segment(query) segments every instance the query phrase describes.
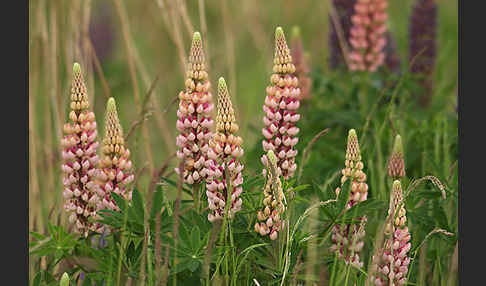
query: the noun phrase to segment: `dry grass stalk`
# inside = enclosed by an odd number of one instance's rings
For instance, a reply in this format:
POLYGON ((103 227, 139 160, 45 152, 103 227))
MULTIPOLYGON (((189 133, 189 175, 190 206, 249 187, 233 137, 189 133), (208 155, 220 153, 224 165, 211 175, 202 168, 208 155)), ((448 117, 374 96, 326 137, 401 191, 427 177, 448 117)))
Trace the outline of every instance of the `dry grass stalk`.
POLYGON ((206 66, 209 73, 210 70, 210 56, 208 44, 209 42, 208 38, 206 14, 205 13, 205 1, 203 0, 198 0, 199 13, 202 37, 205 39, 204 44, 204 49, 206 53, 207 61, 206 66))
POLYGON ((179 11, 182 19, 186 28, 187 32, 189 36, 192 36, 194 32, 194 29, 189 16, 187 10, 186 4, 184 0, 176 0, 177 2, 177 4, 175 4, 179 7, 179 11))
POLYGON ((92 43, 90 39, 89 38, 86 40, 89 47, 89 53, 91 54, 94 65, 97 73, 101 81, 105 96, 106 99, 109 99, 111 96, 110 89, 106 80, 103 73, 100 62, 92 43))
MULTIPOLYGON (((221 0, 221 7, 223 22, 223 27, 225 36, 226 56, 227 63, 229 71, 230 79, 231 83, 230 88, 230 92, 232 95, 231 100, 235 106, 235 110, 241 110, 238 105, 236 88, 237 84, 236 77, 236 66, 234 50, 234 34, 236 31, 232 28, 232 24, 229 19, 230 14, 227 3, 227 0, 221 0)), ((244 120, 245 114, 241 114, 241 120, 244 120)))
MULTIPOLYGON (((114 0, 115 6, 121 23, 124 42, 126 51, 130 74, 133 86, 133 94, 139 115, 142 111, 141 103, 139 97, 139 89, 137 77, 134 64, 133 55, 133 51, 132 42, 130 36, 130 31, 128 19, 124 5, 121 2, 121 0, 114 0)), ((153 158, 151 149, 150 144, 150 138, 148 130, 146 125, 142 125, 142 129, 144 140, 144 146, 146 154, 147 160, 149 162, 149 166, 150 174, 153 174, 154 168, 153 158)))
POLYGON ((342 49, 343 58, 345 59, 347 65, 349 66, 350 62, 349 55, 349 47, 345 38, 344 32, 342 27, 339 21, 339 17, 332 1, 328 1, 329 3, 329 12, 331 19, 332 22, 337 33, 341 49, 342 49))

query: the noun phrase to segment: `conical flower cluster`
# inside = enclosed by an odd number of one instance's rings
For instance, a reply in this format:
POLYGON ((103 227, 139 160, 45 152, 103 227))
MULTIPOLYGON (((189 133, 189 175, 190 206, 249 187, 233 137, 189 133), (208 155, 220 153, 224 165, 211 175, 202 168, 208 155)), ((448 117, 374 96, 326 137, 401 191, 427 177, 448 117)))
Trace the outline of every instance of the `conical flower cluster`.
MULTIPOLYGON (((294 147, 298 142, 297 134, 300 130, 295 124, 300 118, 300 114, 296 113, 300 104, 299 100, 301 91, 298 85, 298 79, 294 74, 296 70, 295 66, 292 62, 292 57, 288 48, 282 28, 278 27, 275 34, 275 51, 273 73, 271 79, 271 85, 267 87, 266 92, 267 94, 263 108, 265 115, 263 119, 265 126, 262 131, 265 138, 262 142, 263 148, 265 152, 271 150, 276 154, 278 175, 288 179, 294 175, 297 165, 294 161, 298 151, 294 147)), ((263 164, 267 165, 267 158, 264 154, 261 159, 263 164)))
MULTIPOLYGON (((364 166, 361 157, 358 139, 355 130, 351 129, 348 135, 345 167, 342 171, 341 186, 349 179, 351 188, 346 208, 347 209, 367 199, 368 191, 368 186, 366 182, 366 175, 363 171, 364 166)), ((331 248, 332 251, 337 251, 339 257, 361 268, 363 264, 360 260, 359 253, 364 245, 363 238, 365 234, 364 225, 366 221, 366 217, 358 218, 361 223, 353 224, 335 225, 333 229, 332 240, 333 244, 331 248)), ((336 196, 338 197, 341 190, 340 186, 336 190, 336 196)))
POLYGON ((385 227, 385 235, 392 237, 386 238, 383 248, 379 250, 377 255, 373 256, 373 264, 371 280, 376 286, 395 285, 405 285, 410 259, 407 254, 411 247, 410 241, 411 237, 406 222, 406 211, 403 202, 403 196, 400 181, 396 180, 393 184, 392 195, 388 215, 393 217, 385 227))
MULTIPOLYGON (((340 27, 343 33, 344 38, 347 44, 349 45, 350 30, 352 26, 351 18, 354 10, 354 6, 357 0, 333 0, 332 2, 335 9, 340 27)), ((345 62, 337 30, 335 26, 333 21, 332 16, 329 16, 330 28, 329 38, 330 64, 331 68, 335 69, 341 66, 345 65, 345 62)))
POLYGON ((132 173, 132 163, 130 159, 130 151, 125 145, 122 128, 120 124, 117 112, 115 98, 110 98, 107 103, 105 123, 105 136, 102 142, 102 152, 103 156, 100 162, 98 189, 98 193, 101 198, 99 208, 101 209, 120 210, 111 194, 113 192, 125 198, 126 200, 131 201, 132 191, 128 189, 128 185, 133 181, 134 177, 132 173))
POLYGON ((291 56, 295 65, 296 69, 295 73, 297 77, 299 82, 299 86, 301 90, 301 95, 299 99, 307 99, 311 97, 312 80, 310 76, 309 77, 310 69, 308 62, 308 58, 309 54, 305 53, 303 47, 302 39, 300 35, 300 29, 296 26, 293 30, 291 42, 291 56))
POLYGON ((181 134, 176 138, 176 143, 179 149, 177 152, 177 158, 185 160, 184 170, 175 169, 176 173, 183 172, 184 182, 191 184, 198 184, 204 181, 207 176, 207 168, 209 165, 209 161, 207 157, 207 152, 209 148, 208 142, 212 135, 211 130, 213 123, 210 115, 214 107, 211 93, 209 92, 210 84, 206 70, 201 38, 199 33, 195 32, 193 38, 190 54, 186 83, 185 81, 186 90, 179 93, 179 107, 177 113, 178 119, 176 125, 181 134))
POLYGON ((258 222, 254 226, 256 232, 263 236, 268 235, 271 240, 276 240, 278 236, 278 232, 284 227, 284 221, 282 217, 285 210, 286 209, 284 203, 285 199, 280 178, 277 174, 277 159, 273 151, 269 150, 267 154, 268 161, 267 162, 266 182, 264 192, 264 197, 263 201, 264 207, 263 211, 258 211, 257 218, 258 222))
POLYGON ((96 193, 96 186, 95 181, 98 171, 97 167, 98 161, 98 157, 96 153, 98 145, 96 140, 97 134, 97 130, 94 112, 88 110, 89 106, 87 91, 79 63, 75 63, 73 67, 73 73, 72 78, 70 111, 69 116, 70 121, 64 125, 64 136, 61 141, 63 162, 62 169, 64 173, 63 184, 65 189, 63 194, 66 201, 64 207, 66 211, 70 212, 69 221, 74 224, 74 230, 85 236, 91 231, 100 231, 99 225, 93 222, 90 217, 96 217, 97 205, 99 199, 96 193))
POLYGON ((218 84, 218 103, 216 125, 216 132, 209 143, 210 147, 208 151, 208 155, 210 162, 208 170, 207 168, 208 177, 206 185, 210 213, 208 215, 208 220, 212 222, 223 218, 225 214, 225 209, 229 197, 231 204, 228 208, 228 217, 232 218, 237 211, 241 210, 242 200, 239 196, 242 192, 242 186, 243 180, 242 171, 244 167, 239 158, 243 155, 242 140, 240 136, 235 135, 239 128, 235 120, 235 116, 225 80, 220 78, 218 84), (232 193, 228 194, 229 190, 232 193))
POLYGON ((395 139, 394 146, 388 162, 388 172, 389 176, 393 179, 399 179, 405 176, 406 172, 405 171, 405 167, 403 155, 403 148, 402 144, 401 137, 400 135, 397 135, 395 139))
POLYGON ((437 23, 438 10, 437 5, 434 0, 417 0, 411 13, 409 31, 409 61, 414 64, 411 67, 411 73, 422 75, 421 83, 425 89, 424 94, 420 97, 422 105, 427 105, 430 100, 430 96, 432 89, 432 81, 431 76, 433 72, 436 59, 436 45, 437 23))
POLYGON ((386 23, 387 17, 387 0, 358 0, 354 7, 355 11, 352 20, 353 26, 350 31, 350 42, 352 49, 349 55, 350 64, 349 65, 350 70, 367 71, 373 72, 384 63, 385 57, 384 49, 386 44, 385 32, 387 31, 386 23))

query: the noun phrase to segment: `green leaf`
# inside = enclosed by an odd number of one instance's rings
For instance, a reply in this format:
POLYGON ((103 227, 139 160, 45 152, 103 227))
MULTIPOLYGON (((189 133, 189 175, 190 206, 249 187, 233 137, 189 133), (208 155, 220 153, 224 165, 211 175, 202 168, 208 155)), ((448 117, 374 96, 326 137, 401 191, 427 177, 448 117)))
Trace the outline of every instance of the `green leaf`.
POLYGON ((188 269, 192 272, 193 272, 198 268, 200 263, 199 261, 195 259, 191 259, 189 262, 188 269))
MULTIPOLYGON (((168 183, 176 188, 177 188, 177 182, 174 181, 164 177, 161 177, 162 180, 168 183)), ((183 185, 182 188, 183 191, 192 196, 192 191, 187 188, 183 185)))
POLYGON ((260 244, 255 244, 248 247, 241 252, 237 257, 237 268, 236 274, 237 276, 239 272, 250 251, 253 249, 267 245, 269 244, 267 243, 258 243, 260 244), (238 261, 239 260, 241 256, 243 256, 239 262, 238 261))
POLYGON ((348 179, 341 187, 341 189, 338 198, 337 205, 338 213, 341 213, 345 208, 346 204, 348 201, 351 188, 351 180, 348 179))
POLYGON ((200 231, 198 226, 196 225, 194 225, 191 231, 191 244, 192 250, 197 251, 199 245, 201 240, 200 237, 200 231))
POLYGON ((352 218, 361 217, 373 211, 380 210, 384 209, 384 202, 376 200, 376 199, 371 198, 366 200, 355 205, 348 210, 346 212, 346 218, 352 218))
POLYGON ((111 192, 111 195, 114 200, 115 200, 116 204, 120 209, 120 210, 122 213, 125 212, 128 204, 126 200, 122 197, 114 192, 111 192))
POLYGON ((35 276, 33 280, 33 286, 40 286, 41 280, 42 282, 42 277, 43 271, 39 271, 41 272, 38 272, 35 276))
POLYGON ((150 220, 154 220, 156 215, 159 214, 163 204, 163 193, 162 195, 163 190, 161 185, 158 185, 154 194, 152 202, 152 207, 150 213, 150 220))
POLYGON ((300 185, 292 189, 291 191, 295 193, 306 189, 310 187, 312 185, 308 184, 303 184, 305 185, 300 185))
POLYGON ((137 219, 137 222, 143 225, 144 223, 144 210, 143 199, 140 192, 136 189, 134 189, 132 195, 133 208, 134 208, 137 219))

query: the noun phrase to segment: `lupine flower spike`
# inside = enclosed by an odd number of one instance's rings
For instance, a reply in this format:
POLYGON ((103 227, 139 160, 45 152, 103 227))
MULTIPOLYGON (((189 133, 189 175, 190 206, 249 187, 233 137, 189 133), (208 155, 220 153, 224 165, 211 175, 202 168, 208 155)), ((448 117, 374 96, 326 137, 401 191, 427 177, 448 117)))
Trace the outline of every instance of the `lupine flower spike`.
POLYGON ((176 173, 183 171, 184 181, 190 185, 202 183, 207 176, 207 169, 210 163, 207 157, 207 152, 209 148, 208 142, 212 135, 211 130, 213 123, 210 115, 214 107, 211 93, 209 92, 210 84, 206 70, 201 38, 199 32, 195 32, 193 38, 189 57, 189 61, 185 86, 187 88, 179 93, 179 107, 177 113, 178 119, 176 125, 181 134, 176 138, 176 143, 178 147, 177 156, 181 160, 185 156, 185 163, 184 170, 175 169, 176 173))
POLYGON ((95 181, 98 171, 96 167, 98 163, 97 149, 98 143, 96 139, 97 135, 97 129, 94 112, 89 111, 89 105, 87 91, 79 63, 75 63, 73 67, 73 74, 72 78, 70 111, 69 116, 70 121, 64 125, 64 136, 61 141, 63 162, 62 169, 64 173, 63 184, 65 189, 63 194, 66 201, 64 207, 66 211, 70 212, 69 221, 74 224, 74 230, 85 236, 89 235, 89 231, 100 231, 99 225, 91 221, 89 217, 96 217, 97 205, 99 199, 96 193, 96 188, 95 181))
POLYGON ((417 0, 411 13, 409 31, 409 60, 411 64, 414 61, 411 68, 411 72, 422 76, 421 83, 425 90, 424 91, 420 98, 421 104, 425 106, 429 103, 432 90, 432 75, 436 58, 436 45, 437 23, 438 7, 434 0, 417 0))
POLYGON ((373 72, 384 63, 385 55, 383 50, 386 44, 386 39, 385 34, 387 30, 386 24, 387 16, 386 7, 387 9, 387 0, 358 0, 354 7, 355 11, 352 20, 353 26, 350 32, 350 42, 352 50, 349 55, 350 64, 349 67, 351 71, 368 71, 373 72))
POLYGON ((394 39, 391 33, 389 31, 385 34, 386 40, 386 45, 384 50, 385 52, 385 65, 389 71, 398 75, 401 71, 401 60, 399 54, 398 55, 396 44, 394 39))
POLYGON ((241 210, 242 200, 239 196, 242 192, 242 186, 243 180, 242 171, 244 167, 239 158, 243 155, 242 142, 242 137, 235 135, 239 128, 236 122, 234 112, 226 84, 224 78, 220 78, 218 84, 218 101, 216 125, 216 132, 210 141, 208 155, 211 161, 210 168, 208 168, 208 178, 206 186, 210 212, 207 219, 212 222, 223 218, 225 214, 225 207, 228 202, 228 191, 231 190, 230 199, 230 204, 227 216, 231 219, 236 212, 241 210), (231 186, 227 185, 229 181, 231 186))
MULTIPOLYGON (((336 12, 340 26, 341 30, 342 30, 345 42, 349 45, 348 39, 349 41, 350 30, 352 26, 351 18, 354 10, 354 6, 357 0, 333 0, 332 2, 336 12)), ((330 65, 333 70, 345 64, 343 53, 337 30, 331 15, 329 17, 330 26, 329 41, 330 61, 330 65)))
POLYGON ((103 157, 100 162, 99 181, 99 195, 101 199, 99 207, 101 209, 119 210, 119 206, 117 206, 115 201, 110 194, 114 192, 130 202, 132 198, 132 192, 127 186, 133 181, 134 177, 132 173, 132 163, 130 159, 130 151, 125 145, 122 128, 120 124, 117 112, 115 99, 112 96, 107 103, 105 123, 105 136, 102 142, 102 151, 103 157))
POLYGON ((292 31, 291 48, 291 56, 295 64, 296 69, 295 73, 298 78, 299 84, 301 91, 301 95, 299 99, 307 99, 311 97, 312 80, 309 75, 310 69, 308 62, 309 54, 304 52, 302 40, 299 27, 295 26, 292 31))
MULTIPOLYGON (((350 180, 351 189, 346 207, 348 209, 357 204, 367 199, 368 191, 368 186, 366 183, 366 175, 363 171, 364 166, 361 157, 358 139, 355 130, 351 129, 348 134, 345 167, 342 171, 341 186, 348 180, 350 180)), ((346 263, 351 263, 359 267, 363 267, 363 262, 360 261, 359 253, 364 245, 363 238, 365 234, 364 225, 367 221, 366 217, 357 218, 361 223, 339 225, 335 225, 333 229, 331 250, 337 252, 339 257, 344 259, 346 263)), ((338 197, 341 190, 340 186, 336 190, 336 196, 338 197)))
POLYGON ((258 211, 257 217, 258 221, 254 227, 256 232, 263 236, 268 235, 271 240, 276 240, 278 236, 278 232, 284 227, 284 221, 282 217, 285 210, 286 209, 284 203, 285 199, 280 178, 277 173, 277 159, 273 151, 269 150, 267 153, 267 163, 266 182, 264 192, 264 197, 263 201, 264 207, 263 211, 258 211))
POLYGON ((403 155, 403 149, 401 137, 402 136, 398 135, 395 138, 394 146, 388 162, 388 172, 389 176, 393 179, 399 179, 405 176, 406 172, 405 171, 405 167, 403 155))
MULTIPOLYGON (((265 138, 262 142, 263 148, 265 152, 272 150, 275 154, 277 158, 277 165, 278 175, 288 179, 293 176, 297 167, 295 160, 298 151, 294 148, 298 141, 297 133, 299 132, 299 128, 295 126, 296 122, 300 119, 300 115, 296 112, 299 106, 300 90, 298 86, 298 79, 294 74, 296 69, 292 61, 292 57, 288 48, 282 28, 278 27, 275 34, 275 51, 273 73, 271 79, 271 85, 267 87, 266 92, 267 94, 263 108, 265 115, 263 119, 265 126, 262 131, 265 138)), ((264 165, 267 165, 267 157, 263 155, 261 160, 264 165)), ((263 173, 267 172, 264 168, 263 173)))
POLYGON ((407 254, 411 247, 411 236, 406 225, 407 220, 405 207, 403 204, 403 195, 400 181, 395 180, 393 184, 392 195, 390 202, 390 208, 388 212, 389 219, 388 223, 385 227, 385 234, 387 237, 384 243, 384 247, 379 250, 377 254, 373 256, 372 269, 373 274, 370 278, 373 283, 378 286, 393 285, 405 285, 410 259, 407 254))

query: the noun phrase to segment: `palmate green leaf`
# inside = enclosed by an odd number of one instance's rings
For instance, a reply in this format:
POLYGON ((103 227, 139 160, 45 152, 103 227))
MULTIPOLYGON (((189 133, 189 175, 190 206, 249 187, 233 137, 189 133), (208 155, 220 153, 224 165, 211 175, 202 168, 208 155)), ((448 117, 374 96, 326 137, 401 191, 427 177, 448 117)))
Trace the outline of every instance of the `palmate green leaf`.
POLYGON ((338 213, 340 213, 344 211, 346 204, 349 200, 349 196, 351 188, 351 180, 348 179, 341 187, 341 188, 336 205, 337 207, 338 213))
POLYGON ((346 218, 352 219, 353 218, 361 217, 370 213, 374 211, 380 211, 384 209, 385 203, 382 201, 377 200, 372 198, 366 200, 355 205, 346 211, 346 218))
POLYGON ((132 206, 131 206, 134 210, 135 211, 136 219, 137 223, 144 224, 144 206, 143 199, 140 192, 136 189, 134 189, 132 193, 132 206))
POLYGON ((152 207, 150 211, 150 220, 155 220, 156 215, 160 213, 163 203, 163 193, 162 195, 163 190, 162 185, 158 185, 155 192, 154 193, 152 201, 152 207))
POLYGON ((191 236, 190 242, 191 248, 194 252, 196 252, 198 251, 201 240, 200 237, 200 231, 198 226, 196 225, 195 224, 191 230, 190 236, 191 236))
POLYGON ((293 192, 296 193, 300 191, 308 189, 311 185, 309 184, 302 184, 304 185, 300 185, 290 190, 293 192))
MULTIPOLYGON (((161 177, 162 180, 175 187, 176 189, 177 187, 177 182, 174 181, 170 179, 163 177, 161 177)), ((183 185, 182 188, 183 192, 184 192, 192 196, 192 191, 183 185)))
POLYGON ((115 200, 116 204, 120 209, 120 212, 123 213, 125 212, 128 206, 128 204, 126 200, 122 197, 114 192, 111 192, 111 197, 115 200))
POLYGON ((104 209, 103 210, 99 210, 98 213, 102 219, 99 221, 102 223, 115 228, 119 228, 123 226, 123 217, 121 213, 112 210, 104 209))

